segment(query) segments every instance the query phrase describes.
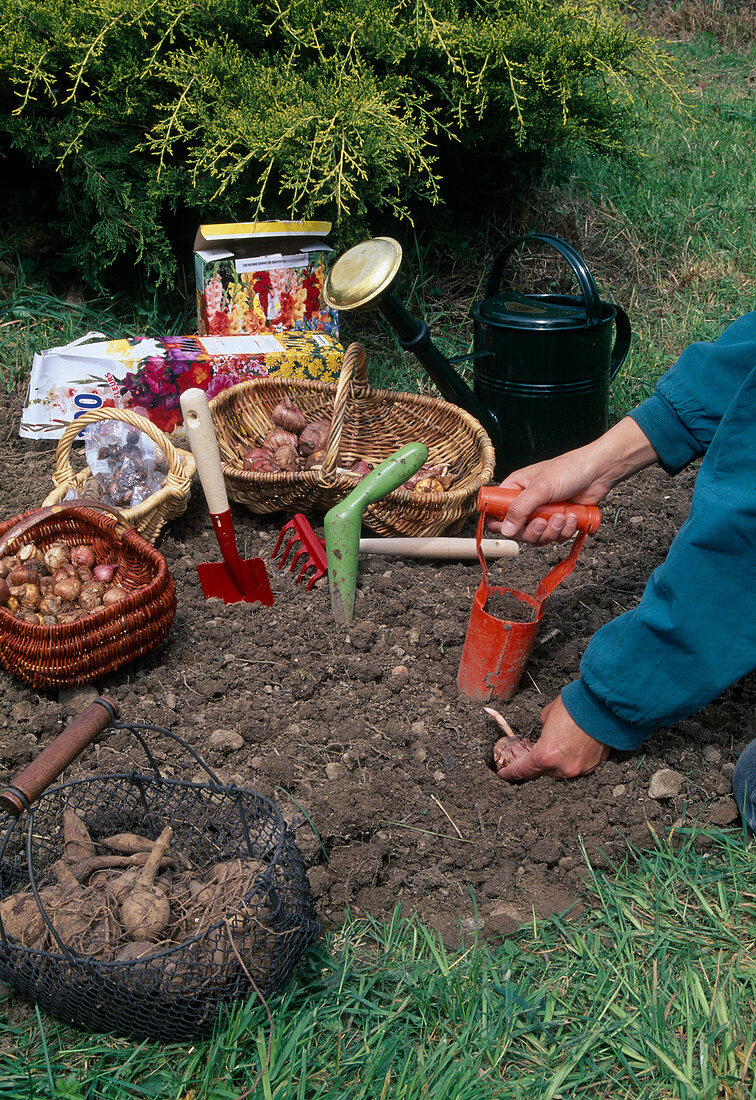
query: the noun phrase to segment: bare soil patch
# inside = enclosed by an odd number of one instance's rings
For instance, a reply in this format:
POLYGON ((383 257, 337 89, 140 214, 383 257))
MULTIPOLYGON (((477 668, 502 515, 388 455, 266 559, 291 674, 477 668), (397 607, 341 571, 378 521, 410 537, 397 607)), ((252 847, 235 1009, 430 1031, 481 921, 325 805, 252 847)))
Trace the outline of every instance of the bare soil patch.
MULTIPOLYGON (((477 926, 485 937, 498 938, 532 917, 564 910, 578 899, 584 852, 599 871, 626 857, 628 841, 641 846, 680 818, 704 823, 726 819, 733 761, 752 736, 756 679, 743 680, 694 717, 656 735, 634 753, 614 754, 594 776, 567 783, 546 779, 518 787, 505 784, 491 771, 492 747, 500 731, 479 705, 459 696, 455 681, 472 600, 480 575, 478 563, 438 563, 363 556, 361 560, 354 623, 347 630, 334 623, 325 583, 308 592, 271 566, 274 607, 204 601, 195 566, 219 557, 198 484, 186 514, 167 527, 160 545, 177 583, 179 611, 167 640, 150 656, 94 685, 117 700, 124 720, 165 726, 186 739, 223 778, 273 797, 291 823, 305 860, 319 916, 325 926, 339 925, 345 910, 387 919, 399 901, 454 944, 477 926), (676 768, 685 777, 678 797, 662 801, 648 797, 650 779, 659 768, 676 768)), ((689 507, 695 471, 671 479, 652 469, 615 490, 606 506, 600 532, 587 542, 574 572, 547 602, 537 642, 516 697, 500 707, 517 734, 537 733, 540 710, 578 671, 580 657, 594 630, 638 601, 650 571, 661 562, 689 507)), ((0 780, 6 782, 56 735, 69 718, 67 701, 34 691, 0 670, 0 780)), ((0 448, 5 476, 0 487, 0 515, 4 519, 40 503, 49 490, 55 455, 17 439, 20 397, 0 397, 0 448)), ((531 591, 564 548, 531 549, 491 567, 490 583, 531 591)), ((78 764, 79 771, 105 773, 143 764, 141 752, 123 734, 101 740, 78 764)), ((255 517, 237 507, 233 509, 242 556, 269 555, 286 517, 255 517)), ((167 742, 155 744, 163 767, 190 779, 198 767, 167 742)))

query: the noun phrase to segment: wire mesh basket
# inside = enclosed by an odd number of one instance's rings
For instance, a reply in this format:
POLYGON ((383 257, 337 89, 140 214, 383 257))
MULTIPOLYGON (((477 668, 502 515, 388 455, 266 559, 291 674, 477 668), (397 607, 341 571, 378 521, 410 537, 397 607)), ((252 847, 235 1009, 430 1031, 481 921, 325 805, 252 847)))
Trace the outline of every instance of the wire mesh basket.
POLYGON ((4 832, 0 849, 0 907, 25 889, 33 895, 41 921, 42 934, 31 946, 9 935, 0 917, 0 978, 44 1010, 65 1022, 131 1039, 187 1040, 212 1030, 221 1008, 254 996, 266 997, 281 987, 319 932, 303 861, 278 808, 264 796, 230 785, 224 785, 185 741, 162 727, 116 723, 117 707, 109 700, 98 698, 0 795, 4 832), (252 886, 233 899, 219 918, 173 944, 155 944, 153 952, 123 962, 78 952, 60 936, 49 899, 54 866, 64 855, 63 812, 74 810, 95 842, 114 833, 137 832, 154 840, 168 824, 173 829, 173 842, 200 876, 223 861, 254 860, 261 866, 252 886), (89 776, 52 787, 45 786, 106 727, 133 734, 142 746, 151 770, 89 776), (207 774, 207 782, 189 782, 161 775, 145 735, 165 735, 184 748, 207 774))

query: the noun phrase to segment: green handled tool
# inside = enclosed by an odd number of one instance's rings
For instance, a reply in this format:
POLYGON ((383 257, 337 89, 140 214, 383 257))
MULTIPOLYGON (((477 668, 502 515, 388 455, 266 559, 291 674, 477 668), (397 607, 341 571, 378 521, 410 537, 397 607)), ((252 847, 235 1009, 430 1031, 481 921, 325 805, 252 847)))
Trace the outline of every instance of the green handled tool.
POLYGON ((422 442, 413 442, 404 446, 382 462, 364 478, 346 498, 331 509, 324 517, 325 541, 332 609, 335 619, 340 622, 351 622, 353 615, 359 552, 359 544, 363 513, 368 504, 374 503, 404 483, 428 460, 428 449, 422 442))

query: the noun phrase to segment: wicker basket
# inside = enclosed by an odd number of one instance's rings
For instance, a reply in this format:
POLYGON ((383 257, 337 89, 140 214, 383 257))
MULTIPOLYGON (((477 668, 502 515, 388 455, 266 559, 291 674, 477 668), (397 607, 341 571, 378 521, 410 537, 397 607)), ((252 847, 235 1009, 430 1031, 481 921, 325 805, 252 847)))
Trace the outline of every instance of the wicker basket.
POLYGON ((130 594, 123 600, 97 609, 84 618, 71 623, 49 625, 19 621, 6 608, 0 606, 0 663, 12 674, 38 688, 49 690, 89 683, 148 653, 167 636, 176 610, 175 586, 164 557, 116 514, 91 507, 69 502, 21 514, 0 524, 0 556, 14 552, 29 541, 44 550, 57 540, 72 545, 90 542, 98 562, 108 561, 118 565, 117 577, 120 585, 130 594))
POLYGON ((258 514, 285 511, 327 510, 344 498, 358 483, 358 477, 342 469, 360 457, 376 465, 404 444, 420 440, 428 446, 430 463, 447 464, 456 477, 449 491, 434 493, 398 489, 364 510, 363 522, 381 535, 432 536, 457 532, 474 509, 478 490, 492 478, 495 462, 493 445, 481 425, 470 414, 438 398, 373 389, 368 385, 366 356, 360 344, 351 344, 346 352, 338 386, 324 382, 274 378, 250 380, 219 393, 210 404, 220 450, 228 496, 258 514), (271 427, 270 412, 285 395, 291 397, 309 420, 331 419, 331 432, 321 468, 289 473, 246 472, 242 468, 242 456, 248 447, 258 444, 271 427))
POLYGON ((71 464, 71 450, 73 442, 84 426, 100 421, 115 420, 123 422, 145 433, 166 456, 168 472, 164 485, 135 508, 118 509, 126 524, 136 529, 147 542, 154 543, 165 523, 183 513, 187 506, 196 465, 190 452, 177 449, 163 432, 144 417, 132 411, 109 408, 89 411, 76 419, 66 429, 58 444, 56 452, 56 468, 52 478, 57 488, 43 501, 43 506, 61 503, 69 490, 79 491, 92 473, 87 466, 81 472, 75 473, 71 464))

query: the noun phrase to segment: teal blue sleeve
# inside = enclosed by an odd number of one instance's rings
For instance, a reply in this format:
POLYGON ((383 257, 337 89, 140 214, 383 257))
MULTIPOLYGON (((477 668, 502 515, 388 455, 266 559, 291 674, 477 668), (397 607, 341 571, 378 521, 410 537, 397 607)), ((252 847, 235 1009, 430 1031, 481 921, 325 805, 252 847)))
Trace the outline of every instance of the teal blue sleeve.
POLYGON ((663 379, 658 392, 645 405, 638 422, 672 469, 703 452, 689 515, 674 540, 663 564, 653 572, 638 606, 598 630, 582 658, 580 679, 562 690, 563 703, 579 727, 598 740, 619 749, 632 749, 657 728, 668 726, 699 709, 756 666, 756 314, 749 314, 728 342, 712 344, 708 368, 701 349, 689 361, 693 381, 678 373, 674 386, 663 379), (711 411, 705 409, 705 390, 712 395, 711 411))
POLYGON ((667 472, 674 474, 707 450, 728 407, 750 371, 756 364, 756 311, 752 311, 731 324, 716 341, 709 343, 694 343, 687 348, 674 365, 660 380, 653 395, 630 414, 649 439, 659 456, 660 463, 667 472))

